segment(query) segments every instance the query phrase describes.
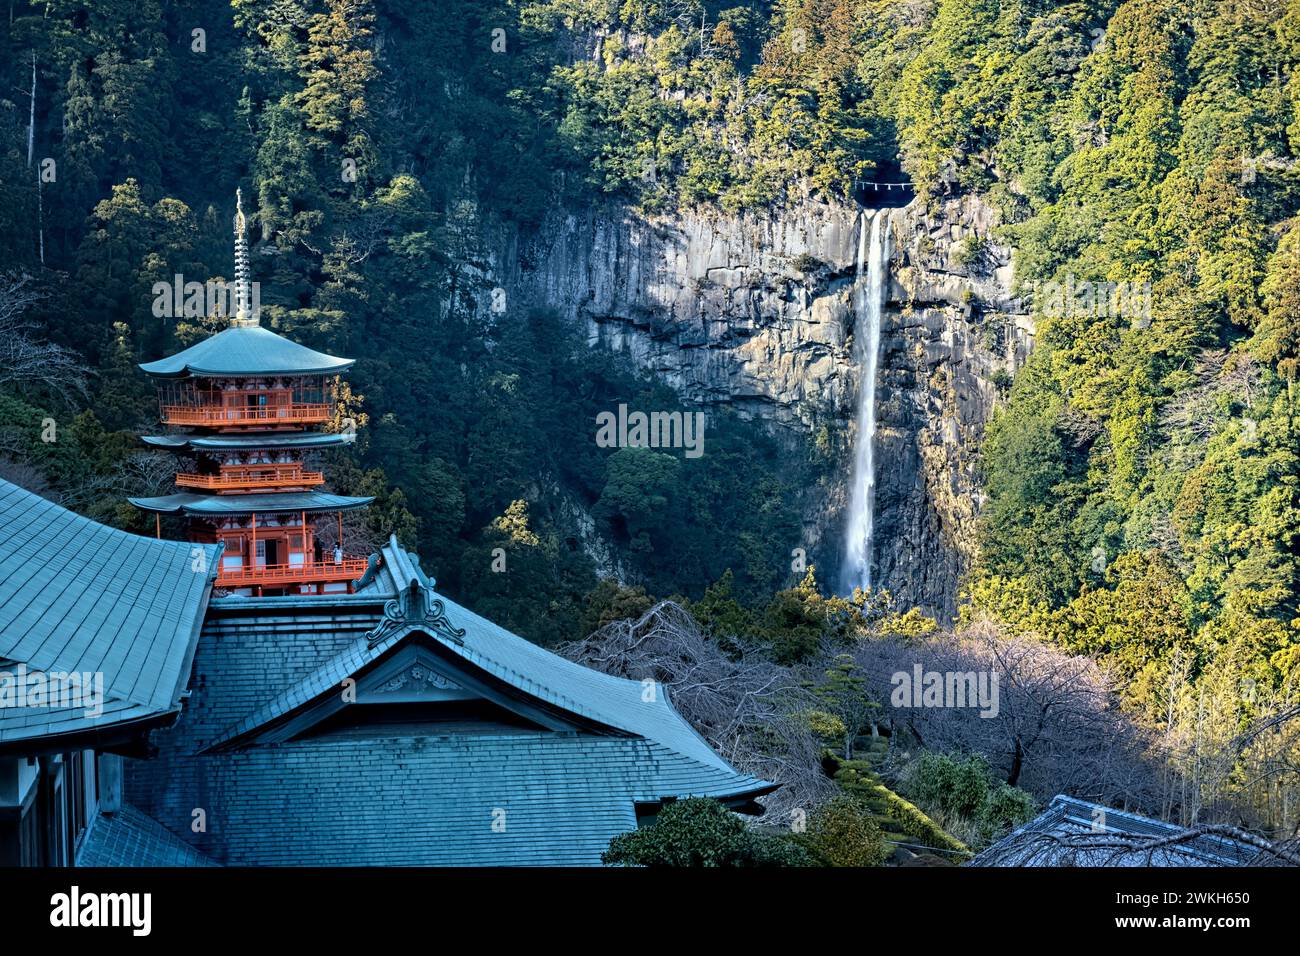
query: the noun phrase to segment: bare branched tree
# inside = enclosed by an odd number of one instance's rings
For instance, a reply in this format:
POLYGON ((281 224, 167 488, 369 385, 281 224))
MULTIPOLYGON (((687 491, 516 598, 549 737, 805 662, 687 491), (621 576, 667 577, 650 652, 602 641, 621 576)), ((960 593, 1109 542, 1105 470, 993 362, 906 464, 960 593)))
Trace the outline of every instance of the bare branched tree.
POLYGON ((72 396, 88 397, 86 382, 89 370, 73 350, 43 341, 39 338, 35 324, 25 318, 26 312, 44 296, 33 284, 32 277, 25 273, 0 274, 0 385, 36 386, 45 388, 54 396, 71 402, 72 396))
POLYGON ((1236 400, 1247 408, 1252 408, 1263 387, 1264 370, 1247 354, 1229 356, 1227 350, 1208 351, 1199 357, 1194 368, 1195 384, 1163 405, 1160 414, 1162 429, 1182 434, 1189 443, 1202 446, 1223 423, 1224 417, 1221 409, 1224 397, 1236 400))
POLYGON ((53 499, 49 484, 43 473, 33 464, 0 453, 0 478, 40 496, 53 499))
MULTIPOLYGON (((342 544, 349 557, 364 557, 377 552, 387 543, 388 536, 368 523, 364 511, 352 511, 343 513, 343 531, 342 544)), ((321 547, 325 555, 331 555, 339 543, 338 522, 334 514, 321 513, 307 518, 315 528, 314 539, 321 547)))
POLYGON ((1120 802, 1127 806, 1150 807, 1158 788, 1158 772, 1147 756, 1151 744, 1145 733, 1119 712, 1108 679, 1092 660, 1072 656, 1031 637, 1005 637, 992 625, 983 622, 957 635, 941 635, 925 640, 878 640, 859 644, 854 656, 895 728, 908 732, 929 750, 984 754, 1001 779, 1047 800, 1061 791, 1101 802, 1120 802), (898 673, 911 674, 918 663, 924 671, 997 675, 998 685, 996 712, 972 707, 893 707, 891 701, 892 677, 898 673))
POLYGON ((191 470, 193 466, 189 459, 180 459, 168 453, 159 451, 138 451, 130 454, 121 462, 116 477, 116 485, 124 497, 129 496, 148 497, 164 495, 172 492, 178 470, 191 470))
POLYGON ((785 823, 794 810, 809 810, 823 801, 834 789, 820 765, 821 746, 799 715, 817 704, 789 669, 758 658, 731 659, 703 634, 693 617, 679 605, 666 601, 655 605, 638 619, 612 622, 583 640, 562 646, 559 652, 570 659, 603 672, 635 680, 653 679, 667 687, 670 701, 677 711, 720 755, 740 771, 781 784, 776 792, 762 799, 766 807, 765 822, 785 823))

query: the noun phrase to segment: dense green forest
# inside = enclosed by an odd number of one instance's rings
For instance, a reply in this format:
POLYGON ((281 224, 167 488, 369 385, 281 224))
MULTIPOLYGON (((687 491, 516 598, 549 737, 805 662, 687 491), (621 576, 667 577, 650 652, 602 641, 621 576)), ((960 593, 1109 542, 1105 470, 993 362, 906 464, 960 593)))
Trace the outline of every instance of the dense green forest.
POLYGON ((144 530, 146 520, 121 503, 124 494, 161 491, 167 468, 139 453, 133 435, 150 428, 157 407, 136 363, 176 350, 215 330, 221 319, 155 317, 154 282, 230 277, 233 189, 255 198, 253 260, 265 324, 312 346, 360 360, 349 377, 348 409, 362 426, 357 452, 329 463, 335 490, 380 495, 357 537, 372 542, 393 531, 421 553, 444 587, 497 619, 547 643, 577 635, 598 577, 561 514, 572 503, 592 513, 654 593, 699 593, 728 569, 747 600, 762 600, 793 580, 788 550, 798 537, 798 494, 819 462, 785 456, 771 437, 723 412, 710 423, 709 455, 694 460, 645 449, 610 451, 592 443, 596 413, 624 402, 649 409, 682 407, 673 393, 608 355, 590 352, 583 338, 528 302, 485 315, 475 305, 487 290, 475 234, 484 216, 529 224, 550 205, 591 194, 589 143, 572 131, 579 93, 565 77, 554 11, 493 3, 245 2, 19 4, 5 28, 4 166, 3 260, 40 278, 27 317, 54 343, 74 349, 91 371, 88 394, 29 380, 8 391, 8 456, 34 469, 52 492, 98 518, 144 530), (50 414, 64 425, 58 442, 41 442, 41 424, 50 414), (491 570, 496 547, 508 548, 508 574, 491 570), (504 51, 493 50, 495 29, 506 29, 504 51))
MULTIPOLYGON (((971 193, 1001 213, 997 242, 1015 248, 1016 286, 1037 315, 1036 350, 1007 386, 981 454, 986 506, 962 615, 1093 658, 1117 677, 1127 713, 1166 739, 1173 760, 1199 761, 1205 734, 1228 744, 1257 716, 1293 705, 1300 672, 1300 450, 1295 423, 1300 352, 1300 0, 547 0, 535 3, 494 0, 15 0, 0 28, 4 81, 0 97, 0 263, 31 276, 33 334, 70 350, 90 371, 84 383, 0 378, 4 469, 103 520, 134 527, 124 494, 161 490, 167 477, 135 444, 156 409, 136 366, 211 332, 211 322, 155 318, 150 287, 160 279, 227 275, 234 187, 253 199, 254 257, 266 324, 317 348, 358 358, 347 403, 364 427, 356 450, 329 463, 335 490, 379 495, 360 534, 399 533, 454 596, 535 639, 553 644, 677 594, 717 636, 748 637, 791 663, 844 634, 845 602, 826 602, 789 562, 799 535, 802 491, 834 468, 823 445, 794 449, 725 411, 710 419, 710 452, 696 461, 647 449, 602 450, 589 441, 596 413, 625 401, 662 409, 681 405, 670 391, 528 302, 485 315, 480 223, 490 218, 530 229, 551 209, 611 197, 647 214, 691 207, 778 208, 798 190, 851 200, 854 181, 905 171, 923 204, 971 193), (1034 290, 1073 279, 1149 287, 1149 316, 1091 308, 1047 309, 1034 290), (593 516, 641 586, 604 583, 564 514, 574 502, 593 516), (489 571, 495 547, 508 549, 510 574, 489 571), (41 439, 52 416, 60 439, 41 439)), ((1216 777, 1206 803, 1247 792, 1258 807, 1280 798, 1244 761, 1216 777)))

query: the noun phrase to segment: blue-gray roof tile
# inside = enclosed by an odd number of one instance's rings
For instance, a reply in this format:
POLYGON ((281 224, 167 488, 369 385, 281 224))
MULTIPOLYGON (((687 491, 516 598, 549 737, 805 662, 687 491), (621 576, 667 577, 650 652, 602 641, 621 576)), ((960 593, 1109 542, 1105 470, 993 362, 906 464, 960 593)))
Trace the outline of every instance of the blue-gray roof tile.
POLYGON ((662 693, 644 696, 642 684, 597 673, 531 644, 431 591, 432 583, 412 557, 392 542, 382 550, 383 565, 362 594, 277 598, 214 598, 195 660, 195 694, 178 726, 154 737, 160 749, 157 759, 130 763, 126 779, 129 798, 218 862, 230 864, 403 865, 593 865, 614 835, 636 827, 636 805, 697 794, 742 803, 773 786, 732 769, 682 720, 662 693), (360 736, 302 734, 264 743, 261 733, 323 705, 345 677, 361 673, 414 641, 435 641, 440 659, 466 676, 491 675, 507 706, 538 704, 580 718, 577 729, 413 733, 371 730, 360 736), (446 622, 394 619, 397 597, 414 582, 444 605, 446 622), (185 829, 194 806, 207 809, 208 831, 192 835, 185 829))
POLYGON ((226 329, 174 355, 139 366, 148 374, 161 377, 204 376, 208 377, 231 376, 332 374, 344 371, 353 364, 353 360, 333 356, 308 348, 260 326, 238 326, 226 329))
POLYGON ((218 865, 163 826, 128 803, 113 815, 97 814, 92 820, 77 855, 76 865, 82 867, 212 867, 218 865))
POLYGON ((348 497, 319 492, 285 492, 275 493, 230 495, 226 496, 194 493, 182 493, 150 498, 128 498, 131 504, 146 511, 202 517, 216 517, 254 513, 265 514, 298 512, 345 511, 365 507, 373 501, 373 497, 348 497))
POLYGON ((149 539, 101 525, 0 479, 0 593, 0 654, 10 672, 21 664, 31 673, 90 673, 103 681, 103 714, 90 714, 85 706, 0 708, 0 742, 9 743, 45 735, 95 729, 175 711, 188 679, 188 668, 215 571, 218 547, 149 539))

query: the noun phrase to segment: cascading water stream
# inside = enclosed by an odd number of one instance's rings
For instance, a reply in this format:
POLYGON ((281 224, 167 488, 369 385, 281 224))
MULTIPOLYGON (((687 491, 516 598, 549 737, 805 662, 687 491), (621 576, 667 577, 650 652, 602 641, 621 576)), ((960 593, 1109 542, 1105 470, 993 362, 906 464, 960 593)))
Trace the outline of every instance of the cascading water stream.
POLYGON ((876 477, 874 448, 876 427, 876 387, 890 238, 886 210, 880 210, 871 217, 870 238, 867 229, 868 212, 862 213, 853 296, 855 319, 854 341, 856 358, 861 372, 854 469, 845 543, 845 557, 842 575, 844 593, 851 593, 854 587, 871 588, 876 477))

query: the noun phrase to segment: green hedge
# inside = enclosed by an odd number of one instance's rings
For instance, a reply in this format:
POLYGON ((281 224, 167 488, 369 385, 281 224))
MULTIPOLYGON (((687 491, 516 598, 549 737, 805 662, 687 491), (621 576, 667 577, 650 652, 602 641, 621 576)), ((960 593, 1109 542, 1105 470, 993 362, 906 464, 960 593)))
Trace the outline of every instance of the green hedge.
POLYGON ((865 760, 837 761, 838 768, 833 777, 847 791, 864 803, 878 804, 885 817, 896 823, 905 834, 926 845, 965 854, 972 853, 965 844, 951 836, 915 805, 900 796, 881 783, 865 760))

